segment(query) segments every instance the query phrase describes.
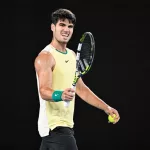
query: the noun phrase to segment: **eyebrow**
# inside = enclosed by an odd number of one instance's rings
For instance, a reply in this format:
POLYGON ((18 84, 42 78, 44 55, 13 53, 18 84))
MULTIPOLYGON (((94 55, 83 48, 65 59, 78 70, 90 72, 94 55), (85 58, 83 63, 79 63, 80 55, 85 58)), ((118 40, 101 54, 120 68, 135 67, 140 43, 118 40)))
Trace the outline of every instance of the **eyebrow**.
MULTIPOLYGON (((59 25, 66 25, 65 23, 61 22, 60 21, 59 25)), ((72 24, 67 25, 69 26, 70 27, 74 27, 74 25, 72 24)))
POLYGON ((62 22, 58 23, 61 24, 66 25, 66 24, 62 22))

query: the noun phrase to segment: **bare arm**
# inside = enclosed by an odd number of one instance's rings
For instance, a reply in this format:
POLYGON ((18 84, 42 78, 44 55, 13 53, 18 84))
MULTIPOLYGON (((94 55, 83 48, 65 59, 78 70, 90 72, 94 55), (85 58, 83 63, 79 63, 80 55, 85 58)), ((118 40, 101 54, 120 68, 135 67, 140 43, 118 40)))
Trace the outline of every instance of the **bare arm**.
POLYGON ((84 83, 81 78, 80 78, 77 83, 76 90, 77 95, 83 100, 89 104, 93 106, 103 110, 108 109, 106 108, 110 105, 108 105, 102 100, 93 93, 84 83))
MULTIPOLYGON (((79 97, 86 102, 91 105, 103 110, 106 110, 108 107, 108 105, 94 94, 84 83, 80 77, 79 79, 76 86, 76 92, 79 97)), ((72 51, 75 56, 76 58, 76 53, 75 55, 74 51, 72 51)))
MULTIPOLYGON (((52 72, 55 66, 55 61, 52 55, 48 52, 41 52, 37 57, 35 60, 34 67, 35 65, 35 69, 37 73, 39 80, 39 91, 42 98, 43 99, 45 100, 55 102, 52 100, 52 96, 54 92, 54 90, 52 88, 52 72)), ((65 100, 70 101, 73 99, 74 95, 73 93, 75 92, 74 90, 70 88, 66 88, 63 92, 61 98, 61 100, 65 100)))
POLYGON ((108 115, 114 116, 112 115, 115 114, 116 114, 116 116, 114 124, 118 122, 120 118, 119 114, 117 110, 111 107, 107 104, 101 99, 92 92, 84 83, 81 78, 80 78, 77 83, 76 88, 76 92, 79 97, 86 102, 91 105, 102 110, 108 115))
MULTIPOLYGON (((117 110, 111 107, 107 104, 101 99, 97 96, 86 86, 82 80, 82 78, 79 78, 79 79, 76 85, 76 94, 83 100, 89 104, 97 108, 102 110, 108 115, 114 116, 112 115, 114 114, 116 115, 114 124, 118 122, 120 118, 119 114, 117 110)), ((76 58, 76 54, 73 52, 75 56, 76 58)))
POLYGON ((55 64, 55 61, 51 54, 48 52, 41 52, 37 57, 35 60, 34 67, 35 65, 35 69, 37 73, 39 80, 39 88, 40 94, 42 98, 42 99, 47 100, 51 100, 52 102, 52 94, 54 91, 52 88, 52 70, 55 64))

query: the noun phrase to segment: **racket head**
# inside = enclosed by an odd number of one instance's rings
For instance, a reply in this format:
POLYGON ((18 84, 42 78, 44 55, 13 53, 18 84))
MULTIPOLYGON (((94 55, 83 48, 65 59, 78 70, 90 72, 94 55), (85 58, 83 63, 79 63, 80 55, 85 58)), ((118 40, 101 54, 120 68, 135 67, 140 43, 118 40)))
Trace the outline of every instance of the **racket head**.
POLYGON ((80 40, 80 44, 79 42, 80 45, 77 50, 77 54, 78 52, 80 56, 79 59, 78 61, 77 59, 77 66, 79 73, 80 71, 80 76, 82 76, 86 74, 90 69, 93 63, 95 52, 95 42, 93 34, 90 32, 85 32, 82 36, 80 40))
POLYGON ((95 51, 95 43, 94 38, 91 32, 85 32, 80 39, 80 41, 78 45, 76 59, 76 70, 75 75, 72 86, 76 86, 76 84, 79 78, 87 73, 90 69, 92 65, 94 59, 95 51))

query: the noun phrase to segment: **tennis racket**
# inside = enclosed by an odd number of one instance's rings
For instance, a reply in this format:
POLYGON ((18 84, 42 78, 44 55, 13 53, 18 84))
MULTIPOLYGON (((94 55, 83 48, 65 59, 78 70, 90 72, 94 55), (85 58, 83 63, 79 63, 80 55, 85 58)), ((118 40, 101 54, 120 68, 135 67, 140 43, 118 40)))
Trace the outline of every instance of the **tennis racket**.
MULTIPOLYGON (((72 86, 71 88, 75 89, 76 88, 76 84, 79 78, 86 74, 90 69, 92 65, 94 59, 95 49, 95 43, 94 38, 91 32, 85 32, 80 39, 80 41, 77 48, 76 61, 76 67, 75 76, 73 81, 72 86)), ((69 102, 71 101, 64 101, 64 105, 65 107, 69 106, 69 102)))

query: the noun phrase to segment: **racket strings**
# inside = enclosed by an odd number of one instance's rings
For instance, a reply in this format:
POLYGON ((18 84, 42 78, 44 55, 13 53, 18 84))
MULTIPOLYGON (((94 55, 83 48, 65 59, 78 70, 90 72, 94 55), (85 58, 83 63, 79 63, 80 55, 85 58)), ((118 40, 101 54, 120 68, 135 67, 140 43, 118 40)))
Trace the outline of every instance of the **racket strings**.
POLYGON ((92 55, 91 48, 92 48, 90 44, 89 43, 85 43, 85 41, 82 45, 82 48, 80 54, 80 61, 79 62, 80 70, 83 72, 89 67, 92 59, 92 55))
POLYGON ((94 44, 94 40, 90 34, 86 34, 86 37, 85 35, 81 42, 82 44, 80 52, 80 58, 78 62, 78 69, 83 73, 81 74, 86 74, 84 73, 88 72, 89 69, 92 63, 94 56, 94 47, 95 49, 94 44))
POLYGON ((84 43, 83 42, 82 47, 80 54, 81 60, 82 58, 89 59, 90 59, 91 53, 92 55, 91 49, 91 45, 88 43, 84 43))

